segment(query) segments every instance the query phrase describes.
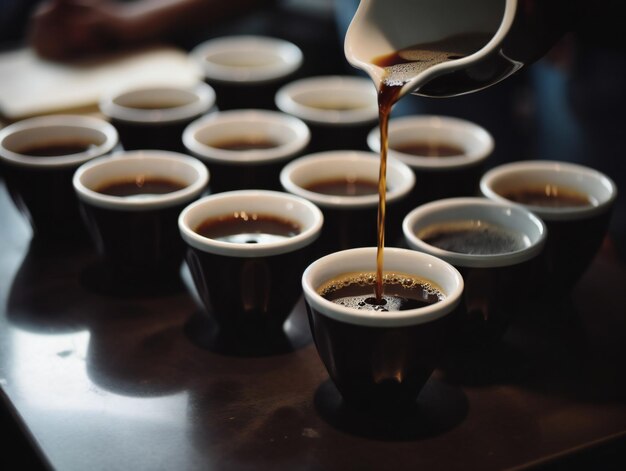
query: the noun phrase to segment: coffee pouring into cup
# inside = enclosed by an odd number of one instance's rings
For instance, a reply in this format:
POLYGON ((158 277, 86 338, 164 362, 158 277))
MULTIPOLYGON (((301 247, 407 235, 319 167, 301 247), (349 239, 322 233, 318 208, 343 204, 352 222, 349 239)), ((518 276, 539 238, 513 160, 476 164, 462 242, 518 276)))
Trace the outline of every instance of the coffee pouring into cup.
POLYGON ((362 0, 346 33, 344 49, 347 60, 354 66, 365 71, 379 88, 384 81, 390 80, 403 86, 399 96, 410 93, 433 97, 446 97, 465 94, 488 87, 508 77, 524 65, 533 62, 543 55, 565 31, 568 23, 568 4, 562 0, 545 0, 540 2, 529 0, 393 0, 362 0))

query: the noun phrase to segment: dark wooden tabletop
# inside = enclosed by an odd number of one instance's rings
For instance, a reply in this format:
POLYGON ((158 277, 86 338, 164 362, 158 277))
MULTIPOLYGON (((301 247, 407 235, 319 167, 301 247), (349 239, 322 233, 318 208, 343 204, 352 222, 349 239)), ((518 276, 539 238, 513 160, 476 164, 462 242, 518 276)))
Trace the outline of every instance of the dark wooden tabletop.
POLYGON ((193 292, 187 272, 182 270, 181 285, 154 293, 112 292, 99 285, 98 266, 90 245, 36 249, 30 245, 30 230, 0 185, 0 389, 28 439, 53 468, 65 470, 104 469, 334 470, 357 469, 485 469, 522 468, 559 459, 587 448, 624 439, 626 435, 626 385, 623 360, 626 356, 626 267, 615 260, 607 243, 571 296, 550 306, 531 305, 514 323, 500 345, 485 354, 465 355, 435 372, 418 399, 418 410, 398 419, 357 415, 346 410, 330 381, 312 343, 302 302, 297 305, 288 322, 289 344, 268 355, 241 355, 212 352, 205 342, 207 326, 193 292))

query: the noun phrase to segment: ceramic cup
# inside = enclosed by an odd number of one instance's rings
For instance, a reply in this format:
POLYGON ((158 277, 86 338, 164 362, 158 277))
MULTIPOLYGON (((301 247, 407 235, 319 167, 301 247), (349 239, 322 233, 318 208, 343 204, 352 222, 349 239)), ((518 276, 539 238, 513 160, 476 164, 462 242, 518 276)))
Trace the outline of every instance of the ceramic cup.
POLYGON ((74 239, 84 233, 76 196, 72 187, 72 177, 76 169, 82 164, 96 157, 105 155, 113 151, 118 144, 118 133, 112 125, 101 119, 86 116, 70 115, 52 115, 27 119, 14 123, 0 130, 0 167, 10 194, 17 208, 30 223, 34 234, 34 241, 74 239))
POLYGON ((283 86, 276 94, 275 101, 279 110, 302 119, 310 127, 312 136, 309 152, 344 149, 367 150, 367 135, 378 120, 377 92, 371 80, 362 77, 346 76, 320 76, 300 79, 283 86))
POLYGON ((282 341, 285 335, 284 324, 302 293, 299 277, 311 259, 311 246, 319 235, 323 224, 323 215, 316 206, 302 198, 282 192, 262 190, 240 190, 210 195, 187 206, 180 215, 178 222, 180 232, 188 247, 187 261, 198 296, 215 328, 215 333, 209 344, 215 349, 242 352, 255 352, 271 350, 272 343, 282 341))
POLYGON ((310 139, 310 132, 306 124, 297 118, 277 111, 250 110, 234 110, 214 113, 191 123, 183 132, 183 141, 187 150, 205 163, 211 171, 211 191, 215 193, 219 192, 242 189, 263 189, 280 190, 279 173, 284 164, 299 155, 304 151, 310 139))
POLYGON ((463 292, 463 279, 457 270, 445 261, 424 253, 398 248, 386 248, 384 254, 384 272, 397 279, 417 279, 440 292, 440 300, 422 307, 399 311, 363 310, 331 301, 320 293, 320 288, 330 281, 360 273, 376 272, 376 247, 368 247, 336 252, 319 259, 308 266, 301 279, 313 337, 319 354, 332 380, 347 404, 359 408, 382 410, 388 409, 405 410, 413 406, 418 395, 436 367, 446 342, 449 318, 459 303, 463 292))
MULTIPOLYGON (((467 120, 443 116, 425 115, 427 116, 406 116, 390 119, 388 132, 389 156, 399 159, 411 167, 416 175, 416 184, 409 198, 413 208, 423 203, 449 197, 476 196, 479 192, 479 182, 487 159, 493 151, 494 141, 489 132, 480 126, 467 120)), ((368 144, 371 150, 380 153, 380 130, 376 126, 368 136, 368 144)))
POLYGON ((211 39, 198 45, 191 51, 190 56, 204 73, 205 81, 216 90, 218 108, 222 110, 250 108, 275 109, 273 100, 277 89, 285 83, 303 64, 303 52, 293 43, 277 38, 255 35, 233 35, 211 39))
POLYGON ((536 216, 522 207, 510 203, 494 202, 484 198, 451 198, 436 201, 422 205, 407 214, 403 222, 404 236, 410 248, 441 258, 456 267, 462 275, 465 283, 462 307, 455 322, 455 344, 476 347, 489 346, 500 340, 514 318, 519 306, 528 300, 529 293, 537 289, 536 281, 542 269, 538 260, 545 244, 546 230, 544 223, 536 216))
POLYGON ((182 141, 182 132, 189 123, 215 109, 215 91, 208 85, 202 82, 192 86, 156 86, 118 90, 109 93, 103 96, 99 104, 100 110, 118 130, 121 142, 125 150, 158 149, 182 152, 184 148, 182 141))
POLYGON ((113 281, 141 285, 158 280, 170 280, 178 278, 183 259, 184 245, 177 228, 177 218, 184 207, 197 198, 205 191, 209 178, 207 168, 195 158, 174 152, 158 150, 124 152, 93 160, 78 168, 73 179, 74 188, 81 202, 84 220, 102 259, 104 269, 113 276, 113 281))
POLYGON ((544 279, 545 295, 553 298, 572 289, 585 271, 597 253, 607 232, 617 191, 615 183, 607 176, 591 168, 575 164, 552 161, 523 161, 502 165, 488 171, 481 179, 480 186, 483 195, 495 201, 520 204, 538 216, 547 224, 548 236, 544 259, 544 279))
MULTIPOLYGON (((293 160, 282 169, 280 176, 282 186, 287 191, 305 198, 314 203, 323 210, 325 221, 321 236, 318 241, 319 255, 350 248, 377 245, 377 217, 379 201, 378 184, 380 162, 377 155, 371 152, 344 150, 313 153, 293 160)), ((386 242, 394 246, 402 234, 401 227, 404 215, 402 202, 409 194, 415 182, 414 174, 407 165, 396 159, 389 159, 387 169, 387 182, 385 228, 386 242)))

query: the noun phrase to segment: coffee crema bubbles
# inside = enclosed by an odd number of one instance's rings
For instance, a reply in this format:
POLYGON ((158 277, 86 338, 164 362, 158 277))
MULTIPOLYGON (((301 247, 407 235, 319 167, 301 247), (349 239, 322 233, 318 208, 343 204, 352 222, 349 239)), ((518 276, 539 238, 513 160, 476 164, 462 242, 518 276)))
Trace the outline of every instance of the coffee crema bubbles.
POLYGON ((317 289, 318 294, 328 300, 352 309, 383 312, 394 311, 402 311, 420 308, 433 304, 446 298, 442 290, 431 282, 411 275, 399 273, 384 273, 383 278, 384 292, 381 299, 377 299, 375 292, 377 277, 376 272, 363 272, 361 273, 348 273, 328 281, 317 289))

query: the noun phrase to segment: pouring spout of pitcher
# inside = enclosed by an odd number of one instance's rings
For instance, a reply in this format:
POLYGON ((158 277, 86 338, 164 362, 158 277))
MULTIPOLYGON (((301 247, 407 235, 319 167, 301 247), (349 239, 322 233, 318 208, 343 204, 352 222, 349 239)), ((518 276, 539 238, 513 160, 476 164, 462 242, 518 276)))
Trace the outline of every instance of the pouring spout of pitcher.
POLYGON ((470 33, 480 33, 484 39, 476 49, 461 57, 433 64, 403 82, 400 96, 410 93, 429 96, 452 96, 471 92, 483 88, 503 79, 520 68, 523 64, 507 56, 502 50, 501 46, 512 26, 519 6, 519 0, 452 0, 444 2, 437 0, 362 0, 347 30, 344 45, 344 53, 349 63, 368 74, 378 89, 386 78, 387 70, 376 63, 376 59, 413 46, 423 44, 431 44, 470 33), (480 76, 495 66, 503 69, 481 82, 480 76))

